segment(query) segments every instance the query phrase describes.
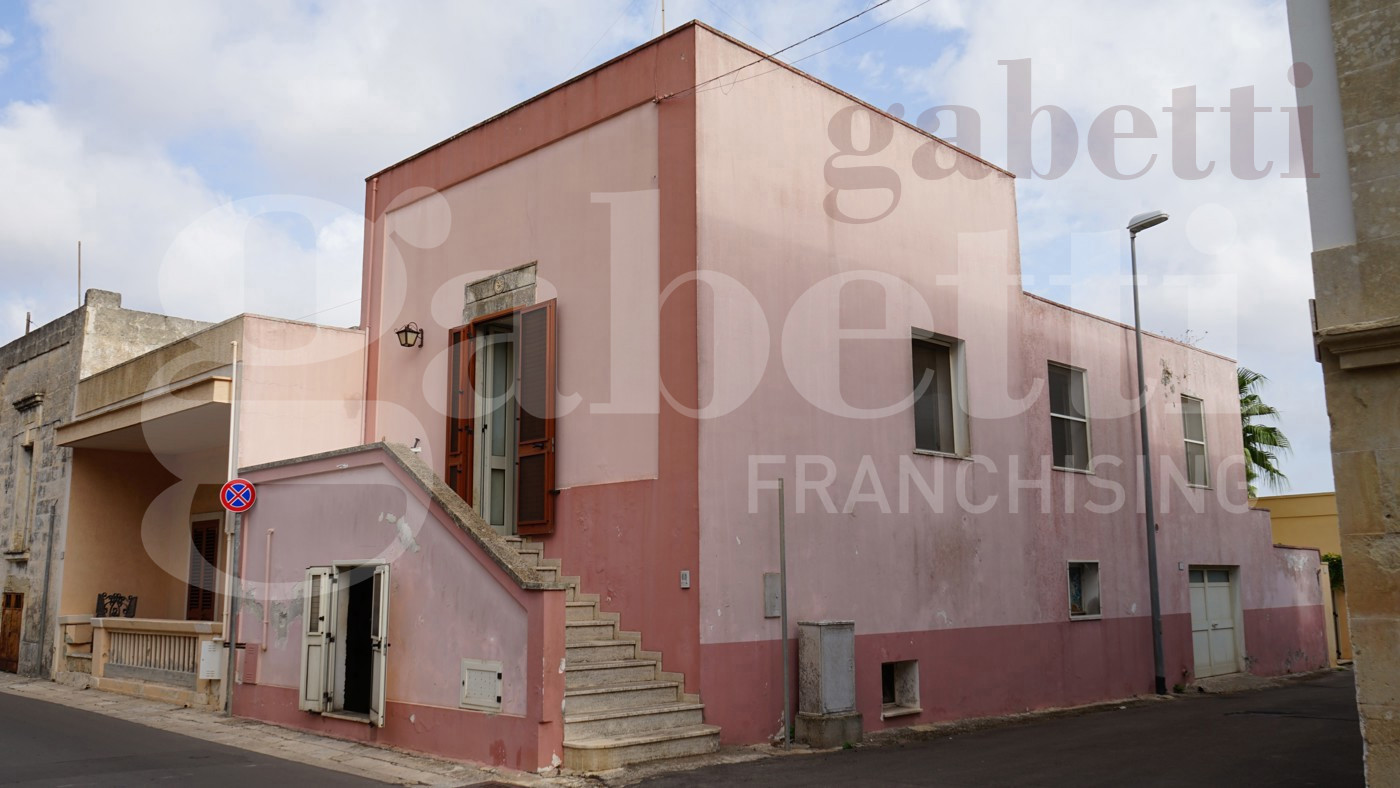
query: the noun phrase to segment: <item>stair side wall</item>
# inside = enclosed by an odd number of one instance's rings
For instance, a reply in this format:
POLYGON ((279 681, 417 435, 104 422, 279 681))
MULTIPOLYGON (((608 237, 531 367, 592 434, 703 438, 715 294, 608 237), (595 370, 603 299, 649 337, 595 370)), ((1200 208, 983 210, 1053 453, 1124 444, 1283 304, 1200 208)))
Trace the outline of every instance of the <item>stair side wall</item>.
POLYGON ((383 447, 367 447, 364 451, 276 466, 248 473, 258 487, 259 501, 243 521, 246 542, 240 640, 247 643, 235 695, 235 714, 350 739, 373 742, 528 771, 551 768, 563 758, 564 590, 526 589, 448 515, 383 447), (386 720, 383 728, 298 710, 303 622, 304 577, 307 566, 386 560, 391 570, 386 720), (493 713, 460 708, 462 659, 500 661, 503 673, 501 710, 493 713))

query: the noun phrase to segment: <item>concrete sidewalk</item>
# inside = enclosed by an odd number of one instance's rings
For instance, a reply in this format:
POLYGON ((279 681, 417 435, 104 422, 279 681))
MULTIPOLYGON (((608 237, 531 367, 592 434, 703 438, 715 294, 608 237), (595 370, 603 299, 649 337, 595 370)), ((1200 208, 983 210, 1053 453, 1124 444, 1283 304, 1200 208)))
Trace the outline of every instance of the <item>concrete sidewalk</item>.
POLYGON ((84 710, 178 734, 296 762, 393 784, 436 786, 464 786, 490 782, 527 786, 566 786, 569 780, 550 779, 511 770, 480 767, 403 751, 335 739, 255 721, 89 689, 81 689, 48 681, 0 673, 0 691, 84 710))

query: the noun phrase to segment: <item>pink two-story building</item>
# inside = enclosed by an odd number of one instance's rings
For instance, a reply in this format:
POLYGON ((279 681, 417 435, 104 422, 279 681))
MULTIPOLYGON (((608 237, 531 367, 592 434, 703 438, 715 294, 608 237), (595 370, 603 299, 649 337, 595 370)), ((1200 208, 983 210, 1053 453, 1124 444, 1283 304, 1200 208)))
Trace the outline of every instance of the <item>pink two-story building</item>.
MULTIPOLYGON (((766 601, 779 565, 777 480, 785 484, 789 618, 854 621, 854 698, 866 730, 1126 697, 1154 689, 1132 329, 1022 292, 1012 175, 699 23, 690 23, 369 178, 362 325, 369 339, 364 364, 363 446, 244 470, 259 486, 259 503, 244 517, 242 654, 235 712, 293 725, 532 770, 561 765, 585 770, 772 738, 784 721, 780 625, 766 601)), ((1151 335, 1146 343, 1167 677, 1172 684, 1236 670, 1272 674, 1325 666, 1327 659, 1317 553, 1272 545, 1267 515, 1247 511, 1233 361, 1151 335)))

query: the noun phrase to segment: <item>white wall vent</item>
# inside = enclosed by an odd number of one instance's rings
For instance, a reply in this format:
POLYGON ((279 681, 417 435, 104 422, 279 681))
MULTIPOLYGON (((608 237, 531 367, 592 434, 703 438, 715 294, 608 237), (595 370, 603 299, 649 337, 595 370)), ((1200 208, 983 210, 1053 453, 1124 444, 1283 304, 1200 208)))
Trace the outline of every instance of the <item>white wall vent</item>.
POLYGON ((470 659, 463 659, 461 670, 461 686, 460 707, 485 711, 500 711, 502 707, 502 662, 470 659))

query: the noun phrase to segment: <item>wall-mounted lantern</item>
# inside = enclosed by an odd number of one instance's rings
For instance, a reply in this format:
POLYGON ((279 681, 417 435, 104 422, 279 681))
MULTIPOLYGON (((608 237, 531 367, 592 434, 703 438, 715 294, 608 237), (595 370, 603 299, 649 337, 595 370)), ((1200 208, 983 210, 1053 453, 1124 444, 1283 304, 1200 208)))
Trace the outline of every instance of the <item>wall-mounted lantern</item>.
POLYGON ((421 348, 424 331, 417 326, 415 322, 409 322, 403 327, 399 329, 395 332, 402 347, 409 348, 417 346, 421 348))

